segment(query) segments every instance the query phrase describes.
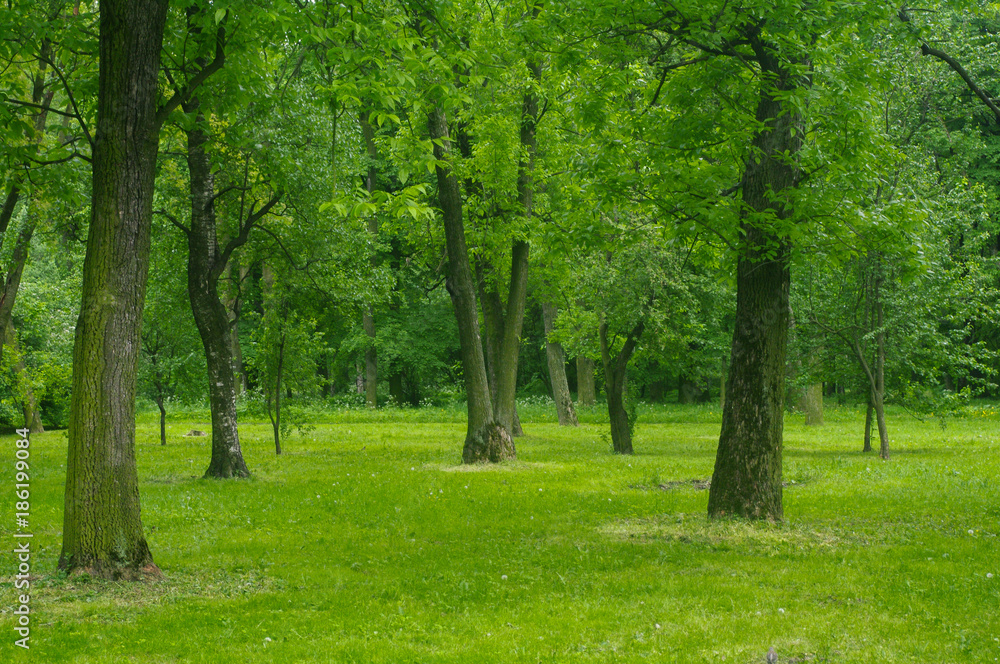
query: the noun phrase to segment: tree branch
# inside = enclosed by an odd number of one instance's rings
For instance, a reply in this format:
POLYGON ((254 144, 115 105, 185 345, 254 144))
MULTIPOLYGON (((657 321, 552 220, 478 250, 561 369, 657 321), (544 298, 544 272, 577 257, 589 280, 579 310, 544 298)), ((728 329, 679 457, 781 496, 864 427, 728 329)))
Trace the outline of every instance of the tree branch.
POLYGON ((179 106, 190 99, 197 88, 214 73, 222 68, 225 62, 225 26, 220 24, 216 36, 216 51, 214 60, 199 71, 188 83, 185 87, 180 89, 157 111, 156 118, 157 124, 162 125, 173 111, 179 106))
POLYGON ((1000 124, 1000 109, 988 95, 974 82, 969 74, 959 62, 952 57, 940 50, 923 43, 921 46, 921 53, 925 56, 929 55, 937 58, 943 61, 947 64, 964 80, 967 85, 993 113, 998 124, 1000 124))

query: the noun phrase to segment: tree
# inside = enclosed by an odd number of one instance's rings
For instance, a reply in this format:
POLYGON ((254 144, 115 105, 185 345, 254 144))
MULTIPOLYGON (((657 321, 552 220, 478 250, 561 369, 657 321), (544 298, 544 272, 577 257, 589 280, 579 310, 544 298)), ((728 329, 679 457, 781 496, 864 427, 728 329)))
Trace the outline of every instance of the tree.
POLYGON ((168 3, 164 0, 102 0, 100 7, 100 82, 98 90, 97 126, 93 148, 93 193, 81 308, 74 350, 73 394, 71 407, 61 568, 111 578, 130 578, 158 571, 143 535, 135 459, 134 406, 139 333, 147 272, 153 185, 162 109, 157 110, 157 77, 168 3))
POLYGON ((97 101, 97 127, 93 138, 91 215, 84 268, 81 310, 77 324, 73 358, 73 393, 71 406, 61 568, 111 578, 128 578, 159 573, 143 535, 135 455, 134 415, 141 318, 148 273, 153 190, 160 128, 166 119, 221 63, 201 69, 184 88, 158 107, 157 82, 168 0, 101 0, 99 40, 100 71, 97 101))

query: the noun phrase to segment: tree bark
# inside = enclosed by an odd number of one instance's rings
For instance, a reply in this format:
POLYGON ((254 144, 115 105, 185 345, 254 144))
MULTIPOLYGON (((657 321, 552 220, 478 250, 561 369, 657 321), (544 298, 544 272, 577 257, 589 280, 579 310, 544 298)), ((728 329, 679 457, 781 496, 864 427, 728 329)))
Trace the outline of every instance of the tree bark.
POLYGON ((549 373, 557 413, 558 421, 561 426, 578 426, 578 420, 572 401, 566 375, 566 359, 561 343, 549 341, 549 337, 554 329, 554 323, 557 313, 555 305, 545 301, 542 306, 544 331, 546 335, 546 354, 549 373))
POLYGON ((594 361, 588 357, 581 355, 577 357, 577 370, 578 404, 582 406, 590 406, 594 405, 596 396, 595 373, 594 361))
POLYGON ((153 188, 158 147, 157 90, 160 57, 168 0, 101 0, 99 24, 99 73, 96 133, 92 156, 93 183, 90 225, 83 274, 82 302, 75 335, 63 535, 59 568, 110 578, 130 578, 159 573, 143 534, 135 453, 135 414, 136 376, 141 320, 148 272, 153 188))
POLYGON ((741 183, 742 200, 740 227, 743 240, 737 264, 737 303, 726 401, 718 451, 710 489, 708 512, 710 517, 736 516, 753 519, 782 520, 782 442, 786 354, 789 320, 789 247, 787 241, 756 221, 761 213, 783 219, 791 215, 790 205, 781 200, 782 192, 796 184, 797 170, 789 156, 797 153, 801 145, 798 113, 782 101, 782 93, 796 89, 802 81, 782 61, 775 45, 763 42, 758 28, 746 27, 747 36, 762 71, 756 118, 761 127, 753 140, 741 183))
POLYGON ((881 262, 876 259, 875 299, 876 335, 876 357, 874 395, 873 403, 880 440, 880 458, 889 459, 889 442, 885 417, 884 406, 885 383, 884 378, 885 352, 885 335, 883 325, 883 306, 881 296, 882 277, 881 272, 881 262))
POLYGON ((627 337, 622 349, 616 355, 612 355, 607 324, 602 322, 599 329, 599 333, 605 378, 605 386, 613 448, 616 454, 633 454, 632 433, 624 401, 627 365, 635 349, 636 344, 644 329, 644 322, 640 321, 627 337))
POLYGON ((515 446, 508 431, 495 420, 479 328, 475 284, 473 280, 466 243, 459 183, 450 165, 450 143, 446 115, 440 107, 434 107, 428 115, 429 136, 434 142, 434 154, 439 163, 436 168, 439 204, 443 218, 448 258, 448 273, 446 285, 454 306, 459 335, 468 412, 467 434, 463 449, 464 463, 493 462, 516 458, 515 446))
MULTIPOLYGON (((234 334, 228 312, 219 295, 219 280, 225 269, 229 252, 221 250, 218 240, 216 215, 214 205, 215 190, 210 157, 206 149, 210 137, 201 128, 205 118, 199 113, 197 126, 187 132, 187 160, 190 174, 191 224, 188 233, 188 289, 192 310, 204 349, 208 374, 208 388, 212 420, 212 448, 210 464, 204 474, 206 478, 248 477, 250 473, 243 458, 237 424, 237 377, 233 354, 234 334)), ((187 113, 195 112, 198 107, 197 102, 184 106, 187 113)), ((234 247, 238 240, 229 242, 228 247, 234 247)))

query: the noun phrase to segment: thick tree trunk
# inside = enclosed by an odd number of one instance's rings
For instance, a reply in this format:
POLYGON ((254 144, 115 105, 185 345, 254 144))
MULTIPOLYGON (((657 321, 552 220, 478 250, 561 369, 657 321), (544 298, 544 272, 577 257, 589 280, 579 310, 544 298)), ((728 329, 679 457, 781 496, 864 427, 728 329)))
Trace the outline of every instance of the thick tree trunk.
POLYGON ((586 406, 593 406, 596 398, 595 371, 594 361, 588 357, 580 355, 576 358, 577 366, 577 400, 579 405, 586 406))
POLYGON ((548 340, 554 329, 554 323, 557 313, 556 306, 545 301, 542 306, 544 331, 546 335, 546 354, 549 373, 559 424, 563 426, 578 426, 578 420, 572 401, 566 375, 566 360, 562 345, 548 340))
POLYGON ((92 159, 93 183, 90 224, 83 274, 82 302, 75 337, 62 551, 59 568, 110 578, 129 578, 159 573, 143 535, 135 454, 135 405, 137 359, 148 266, 153 187, 158 146, 157 93, 160 54, 168 1, 164 0, 100 0, 99 73, 96 133, 92 159))
POLYGON ((445 113, 439 106, 429 112, 428 123, 430 138, 435 141, 434 154, 439 163, 436 169, 439 204, 444 224, 448 257, 448 274, 446 285, 454 306, 459 334, 468 412, 467 434, 463 450, 464 463, 496 462, 516 457, 515 447, 508 431, 494 419, 493 409, 479 329, 475 284, 473 280, 466 243, 459 183, 450 165, 450 143, 445 113))
POLYGON ((802 82, 781 60, 776 47, 761 40, 759 34, 748 27, 748 38, 762 70, 760 95, 756 116, 761 127, 753 140, 741 183, 743 206, 741 213, 742 246, 737 265, 737 304, 726 401, 718 451, 710 489, 708 512, 710 517, 736 516, 754 519, 782 520, 782 442, 786 354, 789 320, 789 249, 786 241, 765 228, 761 228, 755 218, 761 213, 787 219, 791 211, 780 198, 785 190, 796 185, 797 172, 790 155, 796 155, 801 145, 798 114, 782 102, 780 91, 794 90, 802 82))
MULTIPOLYGON (((225 268, 218 241, 216 216, 214 206, 214 178, 211 172, 211 161, 207 150, 208 136, 198 127, 187 132, 187 159, 190 173, 191 225, 188 234, 188 289, 192 310, 204 349, 208 374, 208 389, 212 419, 212 458, 204 476, 215 478, 248 477, 250 473, 243 458, 237 425, 237 378, 233 355, 233 329, 230 323, 229 314, 219 295, 219 279, 225 268)), ((190 113, 198 107, 192 103, 184 109, 190 113)), ((199 123, 205 119, 199 115, 199 123)))
POLYGON ((644 323, 640 322, 627 337, 624 345, 617 355, 611 355, 607 324, 602 322, 599 329, 599 333, 605 378, 605 386, 611 431, 613 449, 616 454, 633 454, 632 433, 624 400, 627 366, 636 346, 636 344, 644 329, 644 323))

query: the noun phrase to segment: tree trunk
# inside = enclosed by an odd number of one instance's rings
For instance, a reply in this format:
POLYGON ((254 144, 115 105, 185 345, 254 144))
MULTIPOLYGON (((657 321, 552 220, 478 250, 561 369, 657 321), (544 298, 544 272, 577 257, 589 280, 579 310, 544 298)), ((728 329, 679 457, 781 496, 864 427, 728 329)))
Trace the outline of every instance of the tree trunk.
POLYGON ((439 204, 443 219, 448 257, 448 272, 446 286, 453 302, 459 334, 468 412, 467 434, 463 449, 464 463, 496 462, 516 457, 515 447, 508 431, 495 420, 480 336, 475 290, 466 243, 459 183, 450 165, 450 143, 445 113, 439 106, 429 112, 428 123, 430 137, 434 142, 434 154, 439 163, 436 168, 439 204))
POLYGON ((5 345, 11 349, 16 359, 13 369, 21 399, 22 409, 24 417, 24 427, 28 429, 30 433, 43 433, 44 429, 31 383, 24 360, 19 347, 16 333, 12 325, 8 322, 5 331, 5 345))
POLYGON ((542 306, 544 330, 546 335, 546 353, 550 379, 559 423, 562 426, 578 426, 578 421, 569 390, 566 374, 566 359, 562 346, 557 342, 549 341, 549 337, 553 331, 557 310, 554 304, 544 302, 542 306))
MULTIPOLYGON (((369 304, 365 309, 363 315, 363 324, 365 332, 369 339, 369 344, 365 354, 366 376, 365 382, 366 392, 366 403, 369 408, 377 408, 377 361, 375 344, 376 332, 373 307, 369 304)), ((359 115, 359 123, 361 127, 369 162, 365 180, 366 191, 370 194, 375 191, 377 173, 376 168, 377 150, 374 141, 374 132, 367 118, 367 112, 363 111, 359 115)), ((377 217, 373 214, 367 218, 367 225, 368 231, 374 241, 378 234, 378 224, 377 217)), ((375 265, 375 258, 373 254, 372 259, 373 269, 375 265)))
POLYGON ((633 454, 632 439, 632 432, 624 402, 627 365, 635 349, 636 344, 644 329, 644 322, 640 322, 627 337, 624 346, 615 357, 611 355, 607 324, 602 322, 599 329, 600 340, 605 378, 605 386, 611 431, 613 449, 616 454, 633 454))
POLYGON ((806 426, 819 426, 823 424, 823 394, 822 383, 812 383, 806 387, 802 400, 802 404, 805 415, 805 422, 806 426))
MULTIPOLYGON (((216 213, 214 207, 214 178, 211 172, 211 160, 206 148, 209 138, 200 127, 187 131, 187 159, 190 173, 191 223, 188 233, 188 289, 192 310, 204 349, 208 374, 208 389, 212 420, 212 450, 210 464, 204 474, 206 478, 248 477, 250 473, 243 458, 237 425, 237 377, 233 355, 233 331, 228 312, 219 295, 219 280, 226 267, 218 242, 216 213)), ((197 102, 185 106, 185 111, 191 113, 197 110, 197 102)), ((205 122, 200 112, 197 119, 199 125, 205 122)))
POLYGON ((594 361, 588 357, 581 355, 577 357, 577 370, 578 404, 582 406, 594 406, 596 389, 595 380, 594 361))
POLYGON ((795 90, 802 81, 781 60, 776 46, 763 42, 755 28, 744 29, 762 70, 760 93, 756 116, 761 128, 754 137, 741 183, 743 203, 740 225, 743 240, 737 265, 737 303, 728 384, 720 440, 710 490, 708 510, 709 517, 736 516, 753 519, 782 520, 782 441, 786 355, 789 320, 789 249, 787 241, 758 226, 755 218, 762 213, 786 219, 792 210, 779 198, 785 190, 796 185, 797 171, 789 156, 797 153, 801 145, 798 114, 782 102, 780 92, 795 90))
MULTIPOLYGON (((12 253, 10 266, 3 284, 3 289, 0 293, 0 335, 0 339, 8 338, 6 330, 11 327, 12 312, 19 289, 21 279, 26 262, 28 251, 35 226, 34 218, 30 218, 19 233, 12 253)), ((0 359, 2 359, 2 345, 0 345, 0 359)))
POLYGON ((884 376, 885 354, 885 335, 883 327, 883 308, 880 291, 882 282, 880 261, 876 260, 876 267, 878 271, 875 282, 876 348, 875 385, 875 393, 873 403, 880 440, 880 458, 889 459, 889 442, 884 410, 884 401, 885 387, 884 376))
POLYGON ((871 436, 874 408, 872 395, 870 389, 869 391, 867 401, 865 425, 863 452, 872 452, 871 440, 871 436))
POLYGON ((160 434, 161 446, 166 446, 166 434, 165 429, 166 413, 164 399, 162 393, 159 389, 157 390, 156 401, 160 415, 159 421, 160 425, 160 434))
POLYGON ((276 380, 274 396, 274 415, 272 418, 270 409, 268 410, 269 418, 272 424, 276 455, 282 455, 280 440, 281 410, 281 391, 285 337, 283 332, 279 341, 278 355, 278 360, 276 370, 276 380))
POLYGON ((398 406, 404 405, 405 395, 403 387, 403 374, 400 372, 396 372, 389 377, 389 389, 390 395, 394 403, 398 406))
POLYGON ((157 96, 160 53, 168 3, 164 0, 100 0, 99 73, 96 132, 92 157, 93 182, 90 225, 83 274, 82 302, 75 335, 63 535, 59 568, 109 578, 130 578, 159 573, 143 535, 135 452, 135 404, 137 359, 146 282, 148 274, 153 187, 158 146, 157 96))

